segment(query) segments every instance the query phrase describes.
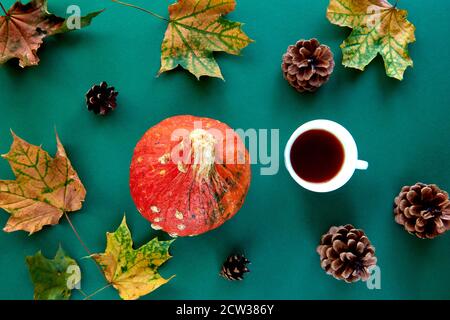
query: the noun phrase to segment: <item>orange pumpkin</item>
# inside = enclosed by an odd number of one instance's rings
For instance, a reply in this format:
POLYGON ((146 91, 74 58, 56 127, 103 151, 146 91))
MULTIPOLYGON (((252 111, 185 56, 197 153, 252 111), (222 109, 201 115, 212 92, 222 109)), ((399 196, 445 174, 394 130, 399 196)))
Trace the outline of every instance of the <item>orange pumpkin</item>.
POLYGON ((130 188, 132 197, 140 213, 151 222, 154 229, 161 229, 173 236, 194 236, 216 228, 235 215, 244 202, 251 181, 250 157, 240 137, 227 125, 217 120, 186 115, 170 117, 150 128, 136 145, 130 168, 130 188))

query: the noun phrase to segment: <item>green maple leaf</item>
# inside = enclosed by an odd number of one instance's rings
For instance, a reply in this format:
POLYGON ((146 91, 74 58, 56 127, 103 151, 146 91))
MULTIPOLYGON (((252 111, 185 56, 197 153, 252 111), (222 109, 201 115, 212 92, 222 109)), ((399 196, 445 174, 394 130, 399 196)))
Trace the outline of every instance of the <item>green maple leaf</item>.
POLYGON ((327 12, 327 17, 331 23, 341 26, 349 27, 353 29, 350 35, 341 45, 343 56, 343 65, 362 70, 379 54, 383 57, 387 75, 402 81, 404 72, 407 67, 413 66, 413 62, 408 53, 408 44, 415 41, 415 26, 406 19, 408 11, 399 9, 385 0, 331 0, 327 12))
POLYGON ((117 289, 121 298, 127 300, 133 300, 151 292, 167 282, 174 277, 165 280, 157 271, 158 267, 171 258, 168 250, 173 241, 159 241, 156 237, 138 249, 133 249, 133 242, 130 231, 127 225, 124 217, 120 226, 114 233, 107 233, 107 244, 105 252, 100 254, 95 254, 91 256, 101 267, 107 280, 117 289))
MULTIPOLYGON (((37 65, 39 62, 37 52, 46 37, 75 30, 72 26, 68 24, 68 20, 57 16, 48 12, 47 5, 48 0, 33 0, 24 5, 19 1, 15 2, 7 12, 4 12, 5 16, 0 16, 0 65, 11 59, 15 58, 19 59, 19 65, 22 67, 37 65)), ((80 18, 80 28, 88 26, 93 19, 103 11, 97 11, 80 18)))
POLYGON ((223 79, 220 69, 212 53, 220 51, 236 55, 252 41, 241 29, 242 24, 224 19, 222 16, 227 14, 235 9, 236 4, 236 0, 178 0, 179 1, 169 7, 170 18, 161 49, 161 63, 160 74, 173 69, 179 65, 190 72, 198 78, 204 76, 217 77, 223 79))
POLYGON ((55 259, 46 259, 39 250, 34 256, 27 256, 26 260, 34 287, 34 300, 67 300, 71 297, 71 292, 75 286, 81 279, 80 269, 76 261, 67 255, 60 246, 54 258, 55 259))

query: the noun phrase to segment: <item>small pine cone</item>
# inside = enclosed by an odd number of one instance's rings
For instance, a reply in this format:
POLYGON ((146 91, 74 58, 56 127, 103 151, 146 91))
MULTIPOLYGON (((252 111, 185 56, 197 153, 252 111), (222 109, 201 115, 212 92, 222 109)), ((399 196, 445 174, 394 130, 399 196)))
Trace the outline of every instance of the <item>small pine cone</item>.
POLYGON ((289 46, 287 51, 283 56, 282 69, 284 77, 289 83, 293 87, 300 92, 314 92, 325 83, 327 82, 334 69, 335 64, 332 51, 327 45, 321 45, 317 39, 312 39, 310 40, 300 40, 294 45, 289 46))
POLYGON ((86 96, 86 100, 87 106, 89 111, 92 111, 96 114, 105 115, 116 108, 117 104, 116 102, 116 98, 118 94, 114 87, 108 87, 107 82, 102 82, 98 85, 94 85, 87 93, 86 96))
POLYGON ((399 224, 403 225, 406 231, 423 239, 431 239, 445 232, 450 229, 450 202, 448 193, 442 190, 437 186, 433 184, 428 185, 421 183, 417 183, 412 186, 404 186, 401 190, 400 194, 394 199, 394 211, 395 221, 399 224))
POLYGON ((320 244, 317 248, 317 251, 320 256, 321 262, 321 266, 327 273, 340 280, 343 280, 349 283, 361 280, 365 281, 370 277, 370 272, 369 268, 376 265, 377 259, 375 256, 375 249, 370 242, 363 230, 354 228, 351 224, 337 227, 335 226, 331 227, 327 233, 322 236, 320 244))
POLYGON ((247 268, 247 264, 250 264, 250 261, 243 255, 238 254, 234 254, 229 256, 223 264, 221 270, 220 275, 229 280, 243 280, 244 274, 251 271, 247 268))

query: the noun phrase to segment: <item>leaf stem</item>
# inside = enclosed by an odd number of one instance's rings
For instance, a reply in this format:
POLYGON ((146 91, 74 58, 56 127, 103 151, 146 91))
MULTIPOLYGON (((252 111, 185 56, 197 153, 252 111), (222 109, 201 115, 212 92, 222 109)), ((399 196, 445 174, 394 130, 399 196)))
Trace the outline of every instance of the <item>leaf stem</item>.
POLYGON ((140 10, 149 14, 157 18, 165 21, 169 21, 170 20, 162 16, 144 8, 128 3, 117 0, 110 0, 113 2, 126 6, 140 10))
MULTIPOLYGON (((78 240, 81 244, 85 250, 88 254, 90 257, 92 254, 92 253, 84 242, 73 224, 71 220, 66 212, 64 212, 65 217, 69 224, 71 228, 78 240)), ((94 262, 100 272, 105 279, 107 280, 103 272, 103 271, 97 262, 93 259, 94 262)))
POLYGON ((85 297, 89 296, 81 289, 76 289, 85 297))
POLYGON ((0 2, 0 6, 2 10, 5 14, 7 17, 8 15, 8 13, 3 4, 0 2))
POLYGON ((112 285, 110 282, 109 284, 108 284, 92 293, 93 294, 87 295, 84 299, 84 300, 88 300, 95 295, 106 289, 112 285))
POLYGON ((88 247, 87 247, 74 226, 71 220, 66 212, 64 212, 65 217, 74 233, 81 244, 84 248, 86 252, 90 255, 92 255, 92 254, 88 247))

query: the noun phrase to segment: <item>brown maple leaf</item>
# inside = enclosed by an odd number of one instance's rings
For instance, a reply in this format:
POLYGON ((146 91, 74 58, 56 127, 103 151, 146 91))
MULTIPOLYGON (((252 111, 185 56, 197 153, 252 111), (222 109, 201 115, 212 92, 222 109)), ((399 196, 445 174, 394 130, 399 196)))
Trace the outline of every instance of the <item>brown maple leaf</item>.
POLYGON ((11 215, 4 229, 7 232, 22 230, 27 231, 31 234, 40 230, 43 226, 57 224, 64 213, 81 209, 86 193, 85 189, 69 160, 57 135, 57 151, 54 159, 39 146, 32 145, 12 133, 14 140, 9 152, 1 157, 7 159, 16 177, 16 180, 0 180, 0 207, 7 211, 11 215))
MULTIPOLYGON (((47 7, 48 0, 33 0, 26 4, 23 4, 19 1, 15 2, 7 12, 2 4, 1 7, 5 12, 5 16, 0 16, 0 65, 11 59, 18 58, 20 67, 37 65, 39 62, 37 51, 46 37, 75 30, 67 24, 68 20, 49 13, 47 7)), ((90 24, 92 19, 103 11, 97 11, 80 18, 80 28, 84 27, 90 24)))

